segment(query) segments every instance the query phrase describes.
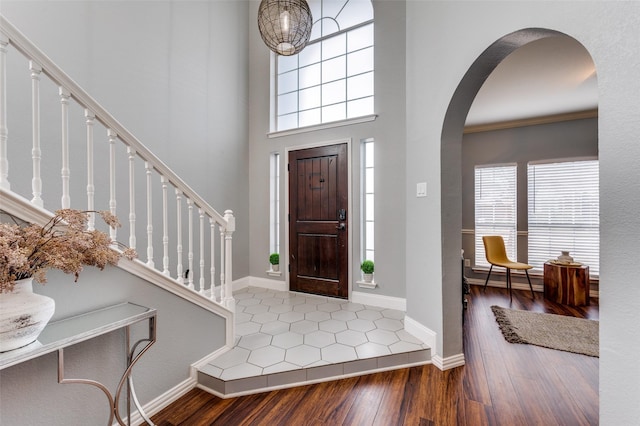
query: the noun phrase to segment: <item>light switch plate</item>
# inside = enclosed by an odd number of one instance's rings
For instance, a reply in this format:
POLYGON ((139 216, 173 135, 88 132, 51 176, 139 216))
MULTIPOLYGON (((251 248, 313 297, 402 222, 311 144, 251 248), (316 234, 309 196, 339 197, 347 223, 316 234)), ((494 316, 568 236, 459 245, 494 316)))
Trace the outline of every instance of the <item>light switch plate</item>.
POLYGON ((425 182, 418 182, 416 188, 416 197, 426 197, 427 195, 427 183, 425 182))

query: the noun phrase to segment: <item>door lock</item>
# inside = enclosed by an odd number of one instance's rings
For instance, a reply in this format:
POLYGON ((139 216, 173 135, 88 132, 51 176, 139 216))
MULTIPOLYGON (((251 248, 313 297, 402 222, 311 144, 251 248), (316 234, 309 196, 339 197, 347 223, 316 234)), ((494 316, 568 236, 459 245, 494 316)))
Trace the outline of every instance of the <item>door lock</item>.
POLYGON ((345 230, 346 228, 346 227, 345 223, 339 223, 338 227, 337 225, 336 228, 338 230, 345 230))

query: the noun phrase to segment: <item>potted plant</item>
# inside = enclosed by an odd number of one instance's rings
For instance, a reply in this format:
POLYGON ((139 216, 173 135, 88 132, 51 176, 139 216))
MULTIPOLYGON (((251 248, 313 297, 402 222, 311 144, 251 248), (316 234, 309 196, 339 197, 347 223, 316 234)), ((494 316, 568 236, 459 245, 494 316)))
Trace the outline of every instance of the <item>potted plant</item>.
POLYGON ((95 266, 102 270, 105 266, 117 264, 121 255, 133 260, 136 255, 135 250, 128 248, 122 251, 113 249, 113 243, 108 235, 101 231, 87 229, 88 215, 96 212, 111 227, 120 227, 118 219, 109 212, 82 211, 70 209, 63 209, 55 212, 54 216, 43 226, 33 224, 19 225, 16 219, 10 216, 15 223, 0 223, 0 332, 0 352, 16 349, 34 342, 53 314, 55 307, 53 299, 32 292, 32 282, 45 283, 47 269, 58 269, 66 273, 74 275, 76 282, 84 266, 95 266))
POLYGON ((371 283, 373 280, 374 266, 374 262, 370 260, 364 260, 361 265, 361 269, 363 273, 363 278, 364 282, 369 283, 371 283))
POLYGON ((277 253, 271 253, 269 257, 269 261, 271 265, 271 270, 275 272, 278 272, 279 270, 279 254, 277 253))

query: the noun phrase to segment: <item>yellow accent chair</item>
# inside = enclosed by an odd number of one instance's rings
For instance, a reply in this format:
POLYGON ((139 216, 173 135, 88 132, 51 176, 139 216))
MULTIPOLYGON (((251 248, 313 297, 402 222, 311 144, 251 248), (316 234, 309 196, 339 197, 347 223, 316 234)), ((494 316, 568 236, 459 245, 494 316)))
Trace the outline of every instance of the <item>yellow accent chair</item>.
POLYGON ((487 261, 491 264, 491 266, 484 285, 483 291, 486 289, 493 266, 498 266, 506 268, 506 275, 507 287, 509 291, 510 299, 512 301, 512 289, 511 270, 524 270, 531 290, 532 298, 535 298, 528 271, 532 266, 525 263, 511 261, 507 256, 504 241, 502 236, 483 236, 483 242, 487 261))

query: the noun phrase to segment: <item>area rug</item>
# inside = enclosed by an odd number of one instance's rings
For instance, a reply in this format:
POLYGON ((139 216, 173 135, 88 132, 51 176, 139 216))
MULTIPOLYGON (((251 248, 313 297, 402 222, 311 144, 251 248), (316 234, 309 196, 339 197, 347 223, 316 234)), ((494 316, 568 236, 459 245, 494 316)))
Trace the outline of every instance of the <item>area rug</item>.
POLYGON ((599 358, 599 321, 558 315, 503 308, 498 306, 491 306, 497 322, 506 340, 511 343, 521 343, 535 345, 553 349, 582 354, 599 358))

